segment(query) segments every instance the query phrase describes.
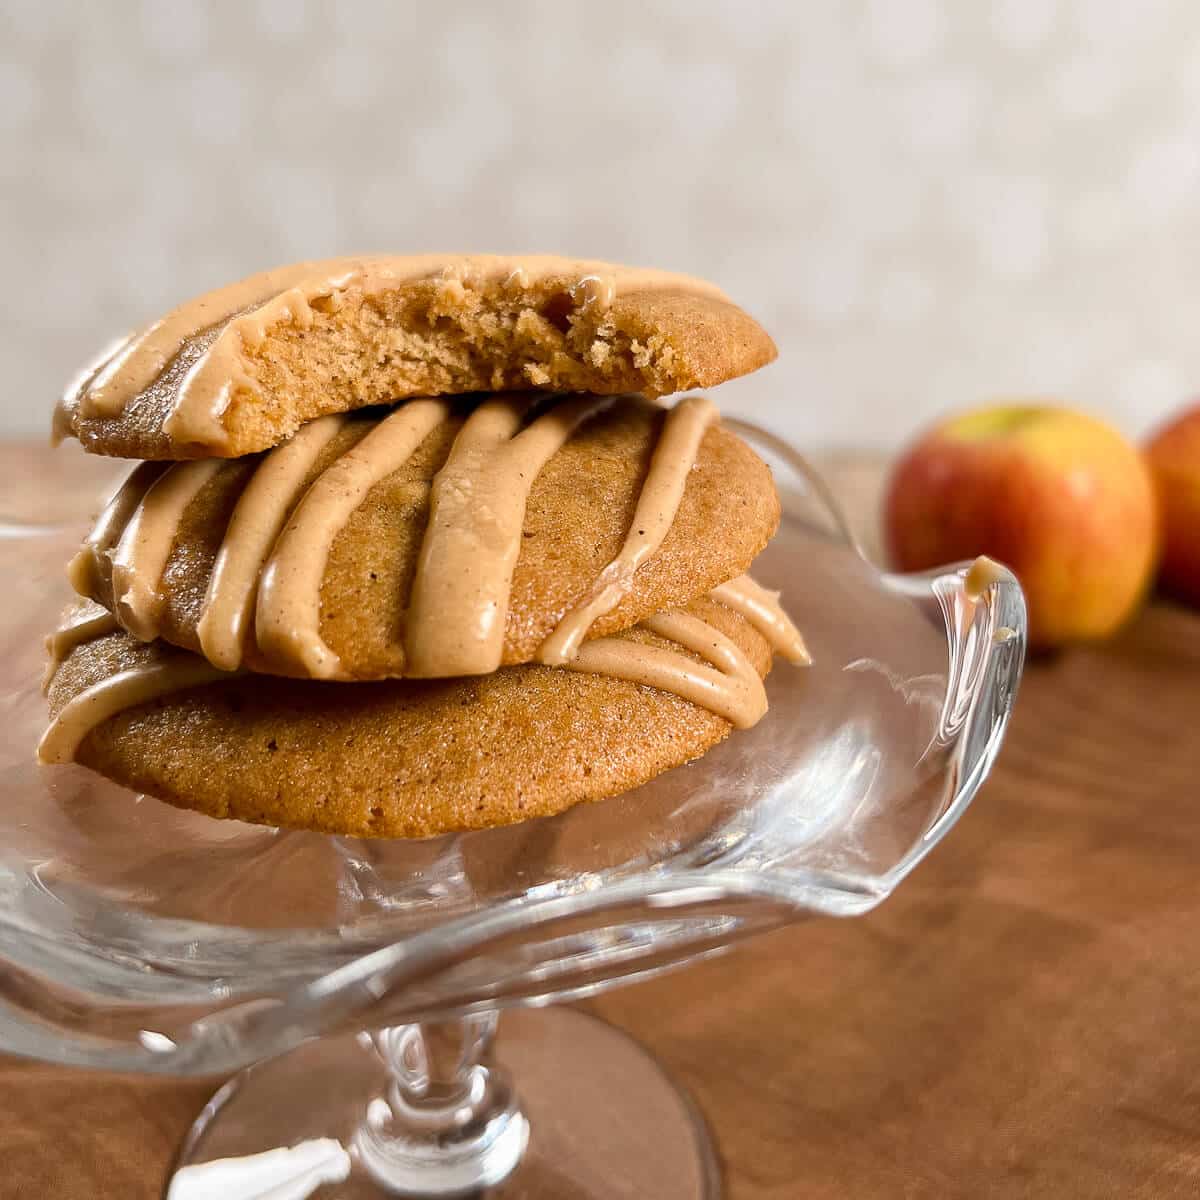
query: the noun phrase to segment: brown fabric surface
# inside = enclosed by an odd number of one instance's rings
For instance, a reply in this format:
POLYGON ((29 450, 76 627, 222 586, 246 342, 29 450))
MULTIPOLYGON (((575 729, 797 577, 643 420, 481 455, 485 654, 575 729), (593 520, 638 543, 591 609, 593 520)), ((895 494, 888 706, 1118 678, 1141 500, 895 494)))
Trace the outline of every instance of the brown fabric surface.
MULTIPOLYGON (((1025 680, 1012 730, 992 778, 960 825, 884 906, 864 919, 810 922, 753 941, 727 957, 606 996, 591 1006, 644 1041, 692 1092, 715 1133, 731 1200, 801 1200, 1185 1198, 1200 1194, 1200 874, 1200 615, 1157 604, 1115 642, 1032 665, 1025 680)), ((176 1144, 214 1085, 116 1079, 0 1058, 0 1198, 156 1198, 176 1144)))

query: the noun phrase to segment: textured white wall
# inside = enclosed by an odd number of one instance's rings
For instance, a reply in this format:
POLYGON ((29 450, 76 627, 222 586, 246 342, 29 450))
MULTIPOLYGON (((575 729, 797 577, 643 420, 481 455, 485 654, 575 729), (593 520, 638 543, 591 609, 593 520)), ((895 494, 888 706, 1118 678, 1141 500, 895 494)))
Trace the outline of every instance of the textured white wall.
POLYGON ((0 9, 0 226, 9 283, 0 338, 5 373, 0 432, 41 431, 61 382, 102 341, 197 291, 277 262, 358 250, 541 249, 659 265, 713 277, 769 327, 783 351, 777 366, 722 391, 725 407, 751 411, 806 442, 892 445, 938 411, 1005 393, 1051 394, 1094 407, 1137 433, 1200 384, 1200 7, 1192 0, 616 0, 607 2, 333 3, 148 0, 143 4, 5 0, 0 9))

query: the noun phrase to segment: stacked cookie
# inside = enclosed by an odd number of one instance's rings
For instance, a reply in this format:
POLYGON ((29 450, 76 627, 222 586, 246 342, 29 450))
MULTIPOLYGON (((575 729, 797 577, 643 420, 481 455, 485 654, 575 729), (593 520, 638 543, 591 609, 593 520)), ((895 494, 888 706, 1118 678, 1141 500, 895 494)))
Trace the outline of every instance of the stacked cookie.
POLYGON ((774 651, 803 663, 805 647, 775 598, 744 574, 777 527, 780 506, 767 468, 698 395, 666 408, 659 396, 718 383, 771 361, 776 351, 762 328, 709 284, 659 272, 537 256, 334 260, 272 271, 194 300, 113 348, 63 397, 54 426, 92 452, 140 459, 68 568, 80 601, 52 638, 48 693, 52 721, 38 752, 46 763, 80 762, 133 789, 216 816, 365 836, 421 836, 519 821, 619 793, 692 759, 767 710, 763 682, 774 651))

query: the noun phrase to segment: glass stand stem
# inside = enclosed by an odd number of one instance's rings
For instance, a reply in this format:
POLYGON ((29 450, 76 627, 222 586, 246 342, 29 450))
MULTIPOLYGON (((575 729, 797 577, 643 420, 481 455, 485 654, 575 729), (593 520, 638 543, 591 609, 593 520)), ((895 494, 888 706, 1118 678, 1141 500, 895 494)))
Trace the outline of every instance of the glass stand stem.
POLYGON ((390 1081, 385 1094, 370 1101, 354 1137, 354 1146, 364 1167, 381 1187, 399 1196, 448 1197, 467 1195, 502 1182, 518 1164, 527 1145, 529 1126, 507 1077, 495 1067, 490 1054, 498 1017, 490 1012, 456 1021, 424 1023, 384 1029, 367 1037, 389 1072, 390 1081))

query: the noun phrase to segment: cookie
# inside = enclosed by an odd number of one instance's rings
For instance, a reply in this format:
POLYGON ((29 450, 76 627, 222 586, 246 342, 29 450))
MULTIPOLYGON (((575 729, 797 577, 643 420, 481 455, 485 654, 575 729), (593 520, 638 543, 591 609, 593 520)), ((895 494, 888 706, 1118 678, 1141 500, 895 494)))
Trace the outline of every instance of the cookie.
POLYGON ((750 724, 766 708, 760 682, 771 666, 771 646, 749 620, 716 600, 699 599, 682 614, 659 614, 667 625, 629 629, 589 645, 599 652, 590 669, 516 665, 479 678, 347 684, 289 680, 249 674, 220 677, 199 657, 114 630, 108 614, 91 607, 57 646, 62 661, 48 686, 52 726, 43 746, 50 761, 77 761, 128 788, 204 814, 278 826, 373 837, 420 837, 500 825, 560 812, 579 802, 617 795, 702 754, 729 734, 733 719, 750 724), (709 662, 728 656, 740 663, 720 668, 744 691, 733 696, 726 716, 689 698, 609 674, 619 658, 646 653, 649 661, 673 660, 705 682, 713 672, 696 651, 679 644, 689 629, 700 630, 709 662), (179 672, 166 688, 153 673, 179 672), (64 729, 64 714, 80 723, 73 733, 64 729))
POLYGON ((76 589, 114 611, 127 629, 204 655, 218 667, 307 677, 367 680, 410 675, 476 674, 533 660, 572 611, 605 587, 596 587, 607 568, 607 602, 585 616, 582 636, 602 637, 689 601, 746 570, 777 528, 780 506, 768 468, 743 441, 719 425, 710 402, 694 396, 669 410, 639 397, 542 399, 523 393, 479 401, 414 401, 397 409, 321 418, 266 456, 139 465, 105 513, 70 571, 76 589), (490 620, 491 644, 483 647, 434 644, 464 630, 477 632, 490 620), (430 530, 431 494, 440 494, 437 537, 430 530), (623 577, 609 568, 631 541, 623 577), (453 509, 464 495, 469 513, 453 509))
POLYGON ((194 299, 111 348, 69 388, 55 415, 56 435, 77 437, 90 452, 147 460, 242 456, 274 447, 314 417, 415 397, 533 389, 611 394, 634 392, 656 397, 697 387, 710 387, 763 366, 777 355, 766 332, 713 285, 686 276, 559 257, 429 256, 334 259, 272 270, 194 299))

